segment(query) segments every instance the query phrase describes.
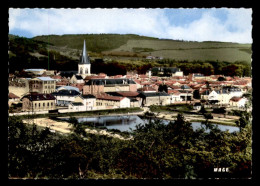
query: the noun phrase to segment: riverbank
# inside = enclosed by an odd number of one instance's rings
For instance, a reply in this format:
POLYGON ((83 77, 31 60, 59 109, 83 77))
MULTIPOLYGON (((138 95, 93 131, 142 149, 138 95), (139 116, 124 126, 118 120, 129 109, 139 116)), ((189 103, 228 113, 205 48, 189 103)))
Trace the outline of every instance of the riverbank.
MULTIPOLYGON (((63 134, 67 134, 72 133, 72 127, 69 122, 63 121, 59 121, 47 118, 35 118, 37 119, 29 120, 23 120, 23 123, 32 125, 33 123, 38 127, 43 128, 47 127, 49 128, 51 132, 58 132, 63 134)), ((87 128, 85 129, 86 133, 100 135, 104 135, 110 137, 116 138, 122 140, 131 140, 134 138, 131 136, 127 138, 124 137, 119 134, 114 133, 103 129, 95 129, 87 128)))
MULTIPOLYGON (((236 125, 235 121, 239 119, 239 117, 226 118, 219 116, 214 116, 214 118, 213 119, 209 119, 207 120, 211 123, 223 125, 232 126, 236 126, 236 125)), ((184 114, 183 112, 183 115, 187 121, 194 122, 202 122, 206 121, 205 117, 202 115, 188 114, 184 114)), ((179 113, 155 113, 156 117, 161 119, 170 120, 175 120, 178 114, 179 113)))

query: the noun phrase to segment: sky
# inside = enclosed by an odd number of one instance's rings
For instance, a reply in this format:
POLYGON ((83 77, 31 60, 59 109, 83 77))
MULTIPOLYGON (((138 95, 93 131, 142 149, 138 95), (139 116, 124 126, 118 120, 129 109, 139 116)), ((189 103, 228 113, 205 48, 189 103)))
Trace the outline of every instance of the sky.
POLYGON ((243 43, 252 43, 252 9, 248 8, 209 8, 202 9, 194 8, 190 9, 178 8, 173 9, 169 8, 161 9, 147 9, 143 8, 135 9, 126 8, 122 9, 115 8, 109 9, 100 9, 102 8, 88 9, 38 9, 40 8, 31 9, 27 8, 23 9, 19 9, 9 8, 9 34, 12 34, 29 38, 42 35, 86 34, 98 34, 103 33, 108 34, 112 33, 117 34, 134 34, 159 38, 162 39, 169 39, 191 41, 217 41, 243 43))

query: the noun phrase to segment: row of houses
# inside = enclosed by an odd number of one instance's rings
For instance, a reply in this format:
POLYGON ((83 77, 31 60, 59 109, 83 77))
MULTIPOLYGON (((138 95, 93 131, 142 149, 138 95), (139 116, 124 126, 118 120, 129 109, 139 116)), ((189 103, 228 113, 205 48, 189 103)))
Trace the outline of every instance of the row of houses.
MULTIPOLYGON (((165 78, 162 78, 155 76, 150 77, 146 75, 133 75, 109 77, 104 74, 100 75, 85 76, 87 78, 77 78, 76 74, 69 79, 58 75, 54 75, 51 77, 46 77, 24 78, 27 80, 28 88, 27 94, 19 95, 24 105, 22 109, 24 111, 29 109, 40 110, 48 110, 67 107, 70 111, 81 111, 118 108, 147 106, 154 105, 166 105, 173 104, 185 101, 187 102, 193 100, 193 94, 194 90, 199 90, 202 100, 207 100, 211 103, 236 107, 244 107, 248 99, 243 98, 243 94, 247 92, 250 86, 250 79, 232 78, 226 77, 227 81, 218 82, 217 80, 218 76, 209 76, 205 77, 199 74, 186 76, 177 76, 165 78), (159 86, 166 85, 167 87, 167 91, 159 92, 159 86), (226 85, 231 85, 228 89, 226 85), (34 98, 38 94, 37 100, 34 98), (52 96, 42 96, 50 94, 52 96), (54 103, 50 104, 54 99, 54 103)), ((15 94, 11 93, 9 97, 10 103, 19 96, 13 98, 15 94)))

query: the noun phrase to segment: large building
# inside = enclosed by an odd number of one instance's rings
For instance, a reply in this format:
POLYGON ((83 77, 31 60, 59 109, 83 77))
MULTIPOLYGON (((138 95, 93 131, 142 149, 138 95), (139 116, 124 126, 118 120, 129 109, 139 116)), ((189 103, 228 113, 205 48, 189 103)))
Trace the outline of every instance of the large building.
POLYGON ((55 102, 55 98, 53 95, 49 94, 40 94, 36 92, 32 92, 26 95, 22 98, 22 111, 38 111, 55 110, 56 108, 55 102))
POLYGON ((135 82, 133 80, 124 78, 122 79, 92 79, 85 83, 85 84, 83 87, 83 93, 84 95, 89 94, 96 95, 103 92, 109 92, 128 91, 137 91, 137 86, 135 82))
POLYGON ((36 92, 40 93, 47 94, 54 92, 55 92, 56 88, 56 80, 49 77, 35 77, 37 78, 33 78, 29 80, 29 92, 36 92))
POLYGON ((78 66, 78 75, 79 75, 84 79, 86 76, 91 75, 91 70, 90 72, 91 66, 89 57, 87 53, 85 39, 84 41, 83 48, 81 58, 80 56, 80 60, 78 66))

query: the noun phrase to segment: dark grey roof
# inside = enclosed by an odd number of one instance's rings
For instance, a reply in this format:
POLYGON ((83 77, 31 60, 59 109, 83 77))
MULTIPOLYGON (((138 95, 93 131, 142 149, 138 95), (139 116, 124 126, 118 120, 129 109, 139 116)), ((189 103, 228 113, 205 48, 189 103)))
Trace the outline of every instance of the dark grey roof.
POLYGON ((179 88, 184 89, 192 89, 187 85, 183 85, 179 88))
POLYGON ((40 94, 35 92, 31 92, 31 93, 22 97, 21 100, 25 98, 27 98, 31 101, 47 100, 55 100, 55 97, 51 94, 40 94))
POLYGON ((166 96, 170 96, 170 95, 164 92, 146 92, 148 93, 141 92, 140 95, 142 97, 151 97, 166 96))
POLYGON ((92 79, 90 80, 86 83, 84 84, 89 85, 93 85, 91 84, 96 85, 115 85, 130 84, 136 84, 133 80, 129 79, 125 79, 125 78, 123 79, 92 79))
POLYGON ((90 64, 90 62, 89 57, 87 53, 85 40, 84 40, 82 53, 81 58, 79 64, 90 64))
POLYGON ((95 96, 91 94, 86 94, 88 95, 81 95, 81 97, 86 99, 89 98, 97 98, 95 96))
POLYGON ((71 90, 61 89, 63 90, 60 90, 57 92, 50 93, 53 95, 56 96, 76 96, 81 94, 77 91, 75 90, 71 90))
POLYGON ((75 75, 76 79, 78 80, 82 80, 83 79, 82 76, 78 75, 75 75))
POLYGON ((80 102, 73 102, 69 103, 72 104, 74 106, 82 106, 84 105, 80 102))

